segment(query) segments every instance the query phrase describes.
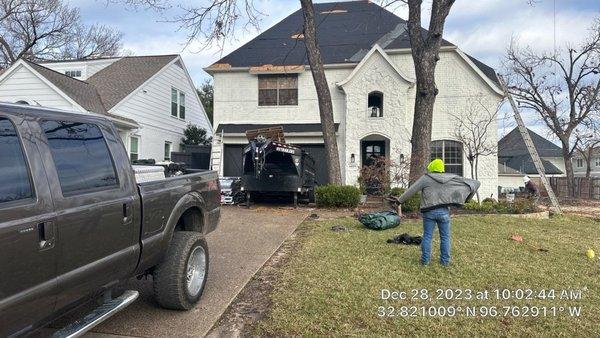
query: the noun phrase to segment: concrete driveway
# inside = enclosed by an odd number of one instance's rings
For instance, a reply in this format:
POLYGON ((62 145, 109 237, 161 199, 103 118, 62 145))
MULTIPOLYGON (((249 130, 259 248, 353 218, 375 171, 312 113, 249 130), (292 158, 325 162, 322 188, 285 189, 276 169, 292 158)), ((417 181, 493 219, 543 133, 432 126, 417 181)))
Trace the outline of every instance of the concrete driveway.
POLYGON ((111 335, 154 337, 204 336, 244 286, 309 213, 308 209, 281 209, 274 207, 253 206, 252 210, 241 207, 230 206, 222 208, 222 219, 220 225, 207 239, 210 255, 209 273, 206 288, 198 306, 191 311, 183 312, 162 309, 153 301, 151 280, 132 280, 127 287, 141 291, 137 301, 88 333, 87 337, 97 337, 111 335))

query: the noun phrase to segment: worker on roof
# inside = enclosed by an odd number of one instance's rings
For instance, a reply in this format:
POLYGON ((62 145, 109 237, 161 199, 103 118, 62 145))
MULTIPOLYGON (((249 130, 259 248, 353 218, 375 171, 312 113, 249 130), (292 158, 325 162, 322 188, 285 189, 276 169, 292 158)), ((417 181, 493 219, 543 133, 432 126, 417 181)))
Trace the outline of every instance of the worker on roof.
POLYGON ((428 265, 430 260, 432 239, 434 230, 437 223, 440 236, 440 263, 445 266, 450 265, 451 239, 451 222, 449 206, 454 205, 461 205, 472 198, 475 193, 480 186, 480 182, 453 174, 445 173, 445 167, 444 162, 440 159, 434 159, 427 167, 428 173, 422 176, 416 181, 398 198, 398 202, 402 203, 415 194, 421 192, 420 210, 423 218, 423 236, 421 246, 421 264, 428 265))

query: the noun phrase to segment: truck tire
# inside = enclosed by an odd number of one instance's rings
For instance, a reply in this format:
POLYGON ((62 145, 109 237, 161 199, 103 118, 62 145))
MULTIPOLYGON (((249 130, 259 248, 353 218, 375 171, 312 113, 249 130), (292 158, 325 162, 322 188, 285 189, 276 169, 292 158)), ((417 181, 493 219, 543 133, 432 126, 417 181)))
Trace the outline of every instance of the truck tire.
POLYGON ((183 231, 179 231, 174 233, 169 249, 164 259, 155 269, 153 273, 153 286, 155 298, 159 305, 164 308, 176 310, 189 310, 195 306, 203 292, 207 278, 209 263, 209 253, 207 244, 202 235, 196 232, 183 231))

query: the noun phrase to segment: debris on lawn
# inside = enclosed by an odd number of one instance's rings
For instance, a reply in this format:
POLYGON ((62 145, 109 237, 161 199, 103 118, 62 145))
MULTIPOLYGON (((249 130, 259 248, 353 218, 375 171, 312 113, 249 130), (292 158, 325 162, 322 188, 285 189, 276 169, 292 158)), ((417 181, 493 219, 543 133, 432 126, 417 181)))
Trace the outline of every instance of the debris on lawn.
POLYGON ((527 246, 537 251, 542 252, 547 252, 550 250, 533 245, 529 243, 524 242, 524 241, 523 237, 519 235, 514 234, 509 237, 509 240, 512 240, 519 243, 522 243, 527 246))
POLYGON ((595 254, 594 250, 590 249, 589 248, 586 252, 586 256, 590 259, 594 259, 595 258, 595 254))
POLYGON ((521 243, 523 242, 523 240, 522 236, 516 235, 512 235, 510 238, 511 240, 521 243))
POLYGON ((349 231, 347 227, 340 225, 336 225, 332 227, 331 226, 331 230, 335 232, 347 232, 349 231))
POLYGON ((308 217, 312 220, 316 220, 319 219, 319 215, 315 213, 313 213, 308 217))
POLYGON ((399 244, 408 245, 420 245, 422 241, 422 237, 420 236, 411 236, 407 233, 403 233, 403 234, 395 236, 394 238, 390 239, 387 240, 387 243, 399 244))
POLYGON ((366 227, 370 229, 377 230, 383 230, 396 227, 399 225, 401 220, 399 215, 397 213, 390 211, 380 211, 382 212, 377 212, 358 214, 357 217, 360 222, 366 227))

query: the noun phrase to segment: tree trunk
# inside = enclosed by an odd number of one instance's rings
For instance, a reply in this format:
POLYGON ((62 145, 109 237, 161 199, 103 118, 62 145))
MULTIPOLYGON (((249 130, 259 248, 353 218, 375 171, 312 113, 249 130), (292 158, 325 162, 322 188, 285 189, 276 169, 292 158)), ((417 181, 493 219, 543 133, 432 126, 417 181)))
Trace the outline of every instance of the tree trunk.
POLYGON ((590 146, 589 148, 588 146, 588 155, 589 156, 585 157, 586 163, 586 172, 585 177, 589 179, 591 175, 591 167, 593 154, 593 150, 594 148, 590 146))
POLYGON ((312 0, 300 0, 304 16, 304 39, 308 58, 318 99, 319 110, 325 147, 327 165, 329 177, 329 183, 340 185, 342 183, 338 148, 337 143, 332 105, 331 96, 323 65, 321 54, 317 41, 315 19, 315 15, 312 0))
POLYGON ((565 168, 567 179, 567 184, 569 197, 575 197, 575 187, 573 167, 572 160, 572 155, 569 150, 570 148, 570 143, 568 139, 566 140, 561 140, 563 157, 563 160, 565 164, 565 168))
POLYGON ((437 53, 426 52, 422 53, 415 53, 413 50, 413 58, 415 66, 416 76, 416 95, 413 116, 414 114, 411 142, 411 162, 409 178, 411 184, 419 178, 423 174, 428 162, 430 159, 430 148, 433 110, 436 96, 438 91, 435 82, 434 77, 437 53))
POLYGON ((411 46, 411 52, 414 63, 416 79, 416 91, 411 142, 411 161, 409 178, 411 184, 422 175, 430 156, 430 149, 433 109, 438 90, 435 83, 435 70, 439 55, 445 21, 455 0, 433 0, 431 6, 431 16, 427 35, 423 37, 421 25, 421 8, 422 0, 408 0, 409 18, 407 25, 411 46))

